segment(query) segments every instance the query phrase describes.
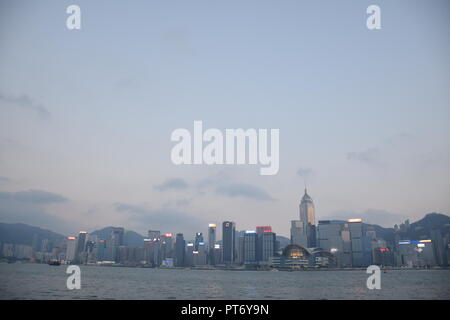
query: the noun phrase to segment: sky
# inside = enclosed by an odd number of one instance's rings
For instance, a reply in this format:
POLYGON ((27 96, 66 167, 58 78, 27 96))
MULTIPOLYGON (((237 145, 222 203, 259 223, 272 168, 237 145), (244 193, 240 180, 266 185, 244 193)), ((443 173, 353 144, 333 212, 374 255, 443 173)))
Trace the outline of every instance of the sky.
POLYGON ((2 0, 0 4, 0 222, 29 224, 68 234, 110 226, 120 226, 145 234, 151 228, 166 232, 183 232, 187 239, 197 231, 206 233, 208 223, 235 221, 238 230, 253 229, 258 225, 270 225, 277 234, 289 236, 290 220, 299 219, 298 206, 306 185, 316 207, 316 220, 357 218, 388 227, 408 219, 414 221, 431 212, 450 213, 450 62, 450 3, 446 1, 388 1, 208 0, 138 1, 88 0, 52 1, 2 0), (202 120, 204 128, 280 129, 280 169, 277 175, 260 176, 259 165, 173 165, 169 154, 175 143, 170 140, 171 132, 179 127, 192 131, 194 120, 202 120), (366 27, 367 7, 376 3, 381 9, 381 30, 370 30, 366 27), (68 30, 66 8, 73 3, 81 7, 81 30, 68 30))

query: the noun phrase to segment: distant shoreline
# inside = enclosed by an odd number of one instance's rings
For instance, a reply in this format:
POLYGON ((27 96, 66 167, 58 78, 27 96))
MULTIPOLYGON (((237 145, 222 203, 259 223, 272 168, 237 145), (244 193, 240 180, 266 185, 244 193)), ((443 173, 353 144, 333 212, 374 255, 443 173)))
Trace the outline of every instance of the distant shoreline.
MULTIPOLYGON (((207 271, 242 271, 246 272, 250 271, 275 272, 281 271, 283 272, 306 271, 366 271, 366 267, 358 268, 315 268, 311 267, 307 268, 263 268, 259 269, 255 268, 227 267, 149 267, 140 265, 132 266, 134 265, 111 264, 79 264, 79 266, 100 267, 130 268, 154 269, 161 270, 191 270, 198 271, 196 270, 207 271)), ((399 267, 380 267, 381 271, 387 273, 390 271, 407 270, 450 270, 450 267, 415 268, 399 267)), ((0 264, 26 264, 47 265, 47 263, 38 263, 18 260, 14 262, 0 261, 0 264)), ((59 266, 68 266, 71 264, 62 264, 59 266)), ((56 266, 48 266, 52 268, 56 266)))

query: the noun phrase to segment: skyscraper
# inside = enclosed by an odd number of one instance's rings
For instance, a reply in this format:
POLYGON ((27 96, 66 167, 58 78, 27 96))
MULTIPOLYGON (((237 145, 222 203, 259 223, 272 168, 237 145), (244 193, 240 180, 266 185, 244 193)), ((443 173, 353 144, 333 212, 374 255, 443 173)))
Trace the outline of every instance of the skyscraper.
POLYGON ((214 258, 214 263, 217 264, 221 264, 222 262, 222 248, 220 244, 215 244, 214 247, 214 252, 213 250, 214 258))
POLYGON ((434 256, 436 261, 435 261, 437 265, 442 265, 447 264, 443 262, 445 261, 446 263, 446 260, 443 242, 443 238, 439 229, 432 229, 430 232, 431 237, 434 256))
POLYGON ((198 245, 198 250, 196 250, 197 254, 194 255, 194 265, 205 265, 207 262, 207 247, 205 243, 203 242, 199 242, 198 245))
POLYGON ((77 247, 77 238, 73 236, 68 236, 70 237, 67 237, 66 257, 66 259, 65 260, 70 263, 71 262, 75 260, 77 251, 76 245, 77 247))
POLYGON ((351 240, 352 264, 353 267, 361 267, 365 266, 364 253, 364 234, 362 220, 360 219, 349 219, 347 220, 349 228, 351 240))
POLYGON ((257 262, 256 250, 257 244, 257 239, 258 237, 256 232, 254 231, 246 231, 244 235, 244 257, 243 261, 245 265, 255 265, 257 262))
POLYGON ((160 265, 162 261, 161 250, 161 236, 160 231, 154 230, 149 230, 148 233, 148 238, 144 240, 144 253, 145 259, 147 264, 154 266, 158 266, 160 265))
POLYGON ((238 233, 235 241, 236 243, 236 251, 234 263, 239 264, 244 264, 244 255, 245 251, 244 242, 245 239, 244 234, 242 234, 238 233))
POLYGON ((78 254, 85 251, 85 247, 87 235, 87 232, 85 231, 80 231, 79 234, 77 242, 77 254, 78 254))
POLYGON ((336 258, 336 262, 339 267, 350 267, 352 264, 351 246, 351 242, 350 233, 348 225, 345 221, 335 220, 321 220, 318 224, 317 232, 318 236, 318 246, 324 250, 332 253, 336 258))
POLYGON ((153 241, 159 240, 160 238, 160 231, 154 230, 149 230, 148 233, 148 239, 152 240, 153 241))
POLYGON ((276 247, 276 234, 271 231, 266 231, 259 235, 258 236, 258 241, 260 244, 261 251, 259 256, 258 257, 258 261, 260 261, 260 263, 268 263, 270 260, 274 255, 276 247))
POLYGON ((272 232, 272 230, 271 226, 257 226, 256 228, 256 232, 259 236, 260 235, 265 232, 272 232))
POLYGON ((314 204, 312 198, 307 194, 307 190, 305 187, 305 192, 302 198, 299 206, 300 220, 303 224, 304 232, 306 233, 307 243, 307 247, 311 248, 312 247, 316 247, 316 243, 315 212, 314 204))
POLYGON ((86 258, 84 253, 85 253, 86 250, 85 249, 86 244, 87 236, 88 233, 85 231, 80 231, 78 237, 77 241, 76 250, 75 260, 79 263, 85 263, 86 258))
POLYGON ((204 242, 202 233, 201 232, 197 232, 195 236, 195 249, 197 252, 199 244, 200 242, 204 242))
POLYGON ((276 235, 272 231, 271 226, 256 226, 257 239, 256 256, 256 260, 260 262, 268 262, 271 257, 273 257, 275 248, 276 239, 276 235))
POLYGON ((214 246, 216 242, 216 224, 209 224, 208 231, 208 244, 210 248, 214 248, 214 246))
POLYGON ((235 259, 235 223, 230 221, 224 221, 222 227, 222 234, 223 242, 222 246, 223 254, 223 263, 227 264, 231 264, 234 263, 235 259))
POLYGON ((176 236, 175 251, 175 266, 178 267, 183 267, 185 264, 185 241, 182 233, 178 233, 176 236))
POLYGON ((185 266, 193 266, 194 264, 194 243, 190 242, 186 244, 185 266))
POLYGON ((111 240, 113 246, 116 247, 123 246, 124 244, 124 228, 120 227, 114 227, 111 231, 111 240))
POLYGON ((292 220, 291 223, 291 227, 290 231, 291 237, 291 244, 294 244, 299 245, 305 248, 307 248, 308 247, 306 230, 305 230, 303 221, 298 220, 292 220))
POLYGON ((144 259, 145 263, 149 265, 150 264, 153 262, 152 242, 152 241, 153 240, 146 238, 148 239, 144 239, 143 249, 144 259))
POLYGON ((210 265, 214 265, 215 264, 214 253, 214 247, 216 243, 216 224, 209 224, 208 231, 208 262, 210 265))
POLYGON ((97 247, 97 261, 104 261, 105 259, 106 246, 106 242, 104 239, 100 239, 98 242, 97 247))
POLYGON ((110 238, 108 251, 110 251, 108 255, 110 259, 116 262, 119 262, 119 247, 124 245, 124 228, 118 227, 114 227, 113 229, 112 227, 110 238))
POLYGON ((173 246, 174 248, 173 241, 173 234, 171 233, 166 233, 161 236, 161 255, 162 259, 171 258, 173 258, 173 246))

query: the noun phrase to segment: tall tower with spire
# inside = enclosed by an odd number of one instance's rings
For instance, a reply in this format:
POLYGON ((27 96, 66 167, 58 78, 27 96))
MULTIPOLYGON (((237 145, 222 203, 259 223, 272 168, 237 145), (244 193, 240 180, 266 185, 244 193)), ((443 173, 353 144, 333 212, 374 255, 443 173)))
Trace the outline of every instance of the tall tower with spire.
POLYGON ((315 213, 315 209, 314 204, 312 198, 308 195, 306 187, 305 192, 301 200, 299 207, 300 220, 303 226, 303 229, 306 234, 307 242, 307 246, 311 248, 312 247, 316 247, 316 240, 315 213))
POLYGON ((312 198, 308 195, 307 190, 305 187, 305 192, 302 198, 299 206, 300 220, 301 221, 307 223, 305 224, 310 224, 315 225, 315 211, 314 204, 312 198))

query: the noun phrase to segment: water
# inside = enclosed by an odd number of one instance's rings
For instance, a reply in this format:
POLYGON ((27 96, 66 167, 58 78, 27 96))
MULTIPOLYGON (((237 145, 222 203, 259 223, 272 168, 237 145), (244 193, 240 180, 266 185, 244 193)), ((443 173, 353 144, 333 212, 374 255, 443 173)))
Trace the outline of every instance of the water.
POLYGON ((67 290, 66 285, 66 266, 51 266, 43 264, 10 264, 0 263, 0 299, 450 299, 450 270, 394 270, 381 274, 381 290, 370 290, 365 286, 368 275, 364 271, 300 271, 296 272, 250 271, 192 270, 180 270, 110 267, 81 266, 81 290, 67 290))

